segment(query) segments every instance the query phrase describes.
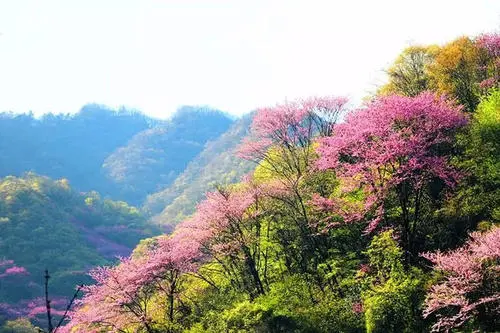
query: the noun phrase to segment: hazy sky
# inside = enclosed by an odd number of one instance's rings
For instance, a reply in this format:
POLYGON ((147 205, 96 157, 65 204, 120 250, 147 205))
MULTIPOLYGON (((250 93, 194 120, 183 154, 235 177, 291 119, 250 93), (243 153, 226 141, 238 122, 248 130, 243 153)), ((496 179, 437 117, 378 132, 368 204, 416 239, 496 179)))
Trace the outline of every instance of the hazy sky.
POLYGON ((122 105, 136 108, 156 117, 166 117, 180 105, 204 104, 240 115, 256 107, 304 96, 329 94, 349 96, 356 101, 374 89, 384 79, 383 71, 406 45, 422 43, 442 43, 463 34, 472 35, 500 29, 500 0, 481 0, 339 1, 286 1, 132 0, 0 0, 0 111, 24 112, 31 110, 36 114, 48 112, 77 112, 84 103, 95 102, 115 107, 122 105))

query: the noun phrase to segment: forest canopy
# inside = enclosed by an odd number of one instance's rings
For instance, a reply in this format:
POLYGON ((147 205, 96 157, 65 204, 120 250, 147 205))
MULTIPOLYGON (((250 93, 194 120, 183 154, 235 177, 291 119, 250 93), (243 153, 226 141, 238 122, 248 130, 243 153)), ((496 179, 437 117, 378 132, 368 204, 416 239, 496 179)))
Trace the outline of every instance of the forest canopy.
MULTIPOLYGON (((98 193, 74 194, 65 180, 54 181, 29 174, 24 178, 6 177, 0 188, 5 189, 0 208, 0 228, 26 228, 37 216, 55 202, 67 202, 58 216, 42 216, 42 230, 30 228, 35 236, 45 228, 71 228, 72 245, 62 251, 86 253, 89 262, 99 265, 90 271, 91 282, 82 287, 83 294, 57 332, 172 332, 370 332, 499 332, 500 321, 500 34, 491 33, 473 37, 461 37, 443 45, 417 45, 404 50, 387 72, 389 81, 361 106, 350 110, 348 99, 341 96, 320 96, 291 100, 255 110, 248 125, 220 137, 239 141, 237 147, 208 133, 181 128, 171 131, 187 131, 187 138, 200 139, 184 151, 193 162, 177 181, 168 177, 160 181, 176 186, 149 196, 144 207, 155 215, 162 205, 175 203, 181 197, 199 199, 181 182, 197 172, 204 192, 217 164, 250 171, 237 182, 215 183, 192 212, 188 205, 175 216, 166 207, 155 222, 176 227, 170 233, 142 240, 133 252, 114 265, 101 264, 95 252, 87 251, 79 237, 99 232, 120 245, 132 231, 155 231, 133 206, 100 198, 98 193), (73 223, 51 224, 69 218, 73 223), (228 159, 221 146, 233 155, 228 159), (208 143, 204 155, 201 142, 208 143), (207 171, 195 163, 205 163, 207 171)), ((154 137, 163 130, 152 128, 138 134, 105 161, 112 177, 122 180, 156 171, 148 159, 161 160, 166 142, 154 137), (133 163, 123 156, 138 156, 133 163)), ((28 258, 15 257, 18 244, 30 239, 13 239, 9 256, 0 262, 0 279, 27 278, 33 269, 28 258)), ((222 127, 213 127, 222 134, 232 123, 221 114, 213 114, 222 127)), ((20 320, 7 322, 5 328, 31 325, 20 320)), ((157 178, 146 174, 148 192, 154 187, 157 178)), ((202 116, 190 113, 196 123, 202 116)), ((70 266, 70 259, 59 264, 70 266)))

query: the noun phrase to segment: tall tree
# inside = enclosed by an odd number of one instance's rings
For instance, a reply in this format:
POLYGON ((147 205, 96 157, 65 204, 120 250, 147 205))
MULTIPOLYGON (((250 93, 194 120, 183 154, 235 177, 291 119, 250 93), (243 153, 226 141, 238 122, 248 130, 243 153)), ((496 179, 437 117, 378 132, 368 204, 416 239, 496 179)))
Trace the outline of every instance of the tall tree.
POLYGON ((369 222, 366 232, 374 231, 382 221, 394 224, 402 234, 404 249, 410 254, 416 254, 414 246, 415 237, 424 218, 424 200, 429 194, 429 186, 437 180, 448 186, 454 186, 459 174, 449 163, 447 146, 453 141, 453 132, 464 126, 467 122, 465 116, 460 112, 461 108, 441 97, 428 93, 423 93, 415 97, 406 97, 394 95, 378 98, 363 108, 348 115, 345 122, 337 126, 333 136, 320 140, 318 167, 324 170, 334 169, 342 181, 344 194, 361 191, 364 201, 362 205, 353 205, 341 196, 333 199, 325 206, 325 200, 318 200, 318 206, 326 207, 341 215, 346 222, 363 221, 367 218, 369 222), (391 219, 387 216, 395 213, 399 215, 396 219, 391 219))

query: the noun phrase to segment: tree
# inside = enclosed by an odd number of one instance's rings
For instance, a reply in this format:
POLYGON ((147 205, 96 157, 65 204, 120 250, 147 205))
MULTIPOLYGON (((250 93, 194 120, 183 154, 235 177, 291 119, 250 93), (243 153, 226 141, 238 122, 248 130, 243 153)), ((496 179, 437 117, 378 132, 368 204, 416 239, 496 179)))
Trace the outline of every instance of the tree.
POLYGON ((374 237, 367 250, 368 264, 360 270, 359 275, 362 279, 363 289, 361 295, 363 302, 362 308, 365 314, 366 329, 368 333, 413 332, 423 331, 419 320, 418 309, 423 297, 422 272, 414 267, 405 271, 403 263, 403 251, 398 245, 393 230, 388 230, 374 237))
POLYGON ((248 184, 244 184, 241 188, 220 188, 214 192, 207 193, 206 198, 198 205, 197 210, 193 217, 182 223, 172 238, 182 245, 178 249, 194 241, 198 244, 192 246, 197 248, 211 259, 217 261, 228 278, 232 281, 243 288, 252 298, 265 293, 260 264, 261 251, 260 240, 261 229, 258 203, 260 195, 259 189, 248 184), (191 237, 191 241, 187 241, 186 234, 191 237), (241 273, 235 275, 235 271, 241 273))
POLYGON ((481 63, 481 53, 476 43, 471 39, 467 37, 461 37, 443 46, 437 51, 433 61, 428 67, 431 84, 431 88, 440 93, 445 93, 455 97, 464 106, 466 111, 473 112, 479 102, 480 91, 479 84, 486 78, 480 69, 481 63))
POLYGON ((249 138, 243 142, 239 152, 240 157, 256 162, 258 166, 254 174, 256 181, 265 182, 271 180, 275 187, 283 189, 278 196, 274 196, 281 211, 275 215, 282 215, 282 221, 288 226, 287 230, 276 234, 278 241, 283 248, 283 253, 289 269, 293 266, 304 274, 309 275, 317 275, 317 268, 321 257, 326 256, 327 250, 318 239, 314 224, 309 214, 307 204, 309 197, 306 180, 308 176, 315 172, 311 168, 316 157, 315 144, 317 138, 331 135, 338 117, 346 110, 347 98, 329 96, 293 101, 266 108, 259 109, 254 117, 249 138), (288 195, 281 195, 286 191, 288 195))
POLYGON ((479 36, 476 40, 477 45, 481 48, 487 52, 483 57, 483 62, 481 68, 484 74, 484 80, 480 82, 480 87, 485 90, 496 87, 500 88, 500 33, 491 33, 485 34, 479 36))
POLYGON ((500 112, 500 89, 491 89, 489 94, 483 98, 475 113, 468 131, 459 137, 459 142, 464 150, 464 154, 456 158, 456 163, 465 173, 465 178, 452 201, 452 210, 461 212, 467 216, 473 217, 475 221, 487 220, 500 221, 500 215, 500 112))
POLYGON ((316 136, 328 136, 332 131, 337 119, 344 109, 347 102, 346 98, 330 97, 323 97, 291 102, 257 110, 252 123, 250 136, 242 144, 239 151, 239 157, 259 163, 265 162, 265 166, 269 168, 282 178, 293 184, 306 172, 314 152, 312 148, 313 141, 316 136))
POLYGON ((437 48, 434 46, 427 47, 425 46, 412 46, 405 49, 399 56, 391 67, 387 71, 389 78, 389 82, 381 88, 381 94, 401 94, 407 96, 415 96, 429 89, 429 76, 427 71, 427 67, 433 60, 433 51, 437 48))
POLYGON ((394 94, 399 94, 407 96, 416 96, 425 90, 432 90, 441 94, 446 94, 456 99, 464 106, 466 111, 473 112, 479 102, 481 97, 487 90, 500 84, 500 64, 499 37, 498 33, 482 34, 476 38, 461 37, 442 46, 431 45, 427 46, 411 46, 404 50, 387 71, 389 82, 380 89, 379 93, 383 95, 394 94))
POLYGON ((66 327, 66 331, 72 328, 77 332, 86 332, 96 329, 110 329, 122 332, 132 327, 140 332, 175 331, 176 317, 175 303, 178 297, 182 282, 182 275, 192 269, 189 257, 185 257, 181 251, 172 251, 170 239, 158 239, 158 246, 150 250, 146 256, 135 258, 123 258, 118 266, 112 267, 101 267, 94 269, 90 274, 97 284, 83 287, 84 297, 78 302, 79 307, 71 316, 70 326, 66 327), (166 313, 167 323, 164 325, 157 320, 157 313, 166 313), (166 302, 161 301, 161 297, 166 297, 166 302), (166 303, 166 311, 162 306, 166 303))
POLYGON ((442 97, 427 92, 414 97, 407 97, 392 95, 378 98, 364 108, 349 114, 344 123, 337 126, 333 136, 321 139, 318 150, 320 157, 317 163, 318 168, 325 170, 334 169, 343 184, 342 194, 335 198, 316 198, 317 206, 329 209, 343 217, 345 222, 358 222, 366 218, 370 220, 366 232, 374 231, 389 212, 398 214, 397 218, 384 221, 394 225, 401 231, 404 250, 414 254, 414 239, 423 218, 424 199, 428 192, 429 185, 437 180, 448 186, 453 186, 460 175, 449 163, 447 146, 452 143, 453 133, 467 123, 465 116, 460 112, 461 108, 442 97), (347 194, 361 191, 362 203, 353 203, 346 200, 347 194))
POLYGON ((489 231, 484 233, 475 232, 470 235, 471 239, 463 246, 455 250, 445 253, 440 252, 423 254, 424 257, 434 263, 436 271, 442 272, 444 278, 430 289, 425 302, 424 317, 432 316, 436 322, 432 327, 433 331, 449 331, 454 328, 458 328, 470 322, 473 328, 479 328, 486 331, 496 331, 500 325, 500 280, 498 279, 500 270, 500 227, 496 226, 489 231))

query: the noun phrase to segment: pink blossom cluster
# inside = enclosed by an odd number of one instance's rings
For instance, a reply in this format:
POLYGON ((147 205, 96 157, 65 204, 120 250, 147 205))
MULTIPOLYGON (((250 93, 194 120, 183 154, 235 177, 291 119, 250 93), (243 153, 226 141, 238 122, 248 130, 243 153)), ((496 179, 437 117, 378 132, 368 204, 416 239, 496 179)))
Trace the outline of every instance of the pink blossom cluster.
POLYGON ((477 43, 482 47, 487 50, 490 55, 494 57, 500 57, 500 34, 498 33, 491 33, 487 34, 483 34, 477 38, 477 43))
POLYGON ((331 129, 337 118, 344 109, 347 103, 347 99, 342 97, 329 97, 318 97, 279 104, 273 107, 261 108, 257 110, 252 123, 250 138, 245 139, 239 149, 238 155, 242 158, 250 160, 259 160, 263 159, 268 149, 273 145, 303 146, 311 140, 313 136, 323 133, 330 133, 331 129))
MULTIPOLYGON (((27 303, 25 308, 27 312, 27 316, 30 318, 34 318, 38 316, 46 316, 46 306, 45 299, 41 298, 38 298, 31 300, 27 303)), ((63 298, 58 298, 54 299, 51 299, 51 314, 57 316, 63 316, 65 313, 64 309, 67 304, 67 300, 63 298)))
MULTIPOLYGON (((411 184, 413 188, 420 188, 432 178, 439 178, 450 186, 454 185, 460 174, 451 167, 446 156, 440 156, 435 149, 440 145, 452 142, 452 132, 468 123, 460 107, 442 97, 437 96, 429 92, 425 92, 415 97, 409 97, 394 95, 377 98, 365 107, 349 114, 344 123, 337 126, 332 136, 321 138, 318 150, 320 155, 316 166, 321 170, 334 169, 345 185, 344 192, 364 187, 367 197, 362 211, 362 216, 376 206, 380 208, 389 190, 405 182, 411 184)), ((374 229, 380 220, 380 213, 384 212, 379 208, 369 228, 374 229)), ((320 203, 316 198, 316 204, 320 203)))
POLYGON ((487 79, 486 79, 482 81, 479 83, 479 87, 483 89, 489 89, 495 86, 497 81, 498 81, 496 78, 492 77, 487 79))
POLYGON ((18 266, 15 265, 13 260, 8 260, 2 259, 4 260, 0 260, 0 278, 4 278, 9 276, 18 275, 27 275, 29 274, 26 268, 18 266), (12 266, 10 267, 4 268, 7 266, 12 266), (2 272, 3 269, 3 274, 2 272))
POLYGON ((180 250, 185 248, 189 249, 193 254, 198 253, 199 257, 202 249, 207 250, 213 255, 212 251, 221 252, 237 250, 239 244, 233 243, 236 240, 224 239, 224 246, 211 246, 219 236, 239 224, 243 219, 253 217, 259 212, 255 210, 253 212, 250 208, 256 201, 262 188, 246 186, 246 188, 238 190, 223 189, 213 192, 206 193, 206 199, 199 204, 195 213, 192 217, 179 225, 172 236, 172 243, 180 250))
POLYGON ((423 256, 434 263, 435 269, 441 271, 445 274, 444 280, 432 287, 425 302, 424 316, 427 317, 436 313, 437 321, 433 327, 433 331, 449 330, 453 328, 458 328, 477 314, 481 306, 487 305, 493 312, 492 316, 500 316, 500 293, 498 279, 500 272, 500 227, 494 227, 489 231, 481 234, 477 232, 471 234, 471 239, 462 247, 447 253, 440 252, 423 254, 423 256), (442 313, 442 310, 449 310, 442 313))
POLYGON ((83 288, 84 296, 81 300, 77 301, 77 310, 70 314, 71 319, 70 323, 65 329, 72 328, 72 332, 88 332, 97 327, 120 331, 133 324, 148 327, 152 321, 151 316, 159 305, 149 301, 154 292, 161 291, 163 282, 169 274, 179 275, 193 269, 190 255, 178 247, 174 247, 171 239, 166 237, 158 239, 158 246, 148 252, 145 256, 138 258, 122 258, 119 265, 112 267, 99 267, 91 271, 90 275, 97 283, 83 288))

